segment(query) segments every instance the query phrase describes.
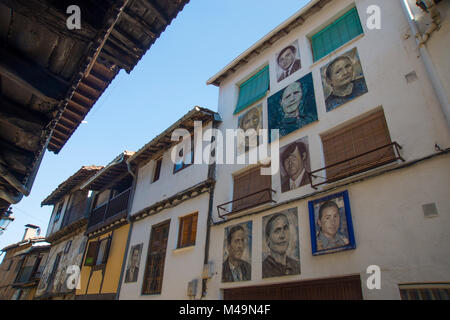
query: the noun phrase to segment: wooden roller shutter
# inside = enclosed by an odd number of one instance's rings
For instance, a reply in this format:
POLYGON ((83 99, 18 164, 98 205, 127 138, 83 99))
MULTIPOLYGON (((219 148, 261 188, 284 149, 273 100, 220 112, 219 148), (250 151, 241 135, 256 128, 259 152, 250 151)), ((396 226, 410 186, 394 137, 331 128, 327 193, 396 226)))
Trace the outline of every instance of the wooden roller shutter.
POLYGON ((383 111, 381 110, 377 112, 337 131, 322 137, 325 161, 327 166, 343 161, 341 164, 331 167, 326 170, 328 181, 338 179, 354 173, 360 172, 391 161, 396 158, 393 147, 384 148, 380 150, 366 154, 364 154, 375 149, 391 143, 390 135, 388 130, 383 111), (353 160, 345 161, 345 160, 361 155, 361 156, 353 160))
POLYGON ((261 175, 260 172, 261 167, 257 167, 234 177, 234 182, 233 199, 237 199, 244 198, 233 202, 233 206, 232 210, 236 211, 254 206, 259 204, 264 203, 270 200, 271 196, 269 192, 264 192, 253 194, 262 190, 271 188, 271 175, 261 175))

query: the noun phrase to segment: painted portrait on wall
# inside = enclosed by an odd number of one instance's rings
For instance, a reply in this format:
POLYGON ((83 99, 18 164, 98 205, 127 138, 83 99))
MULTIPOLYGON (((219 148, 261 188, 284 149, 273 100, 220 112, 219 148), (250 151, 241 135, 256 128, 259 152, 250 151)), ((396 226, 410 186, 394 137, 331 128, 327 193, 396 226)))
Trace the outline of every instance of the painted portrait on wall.
POLYGON ((251 280, 251 267, 252 245, 252 221, 235 225, 225 228, 222 273, 222 282, 235 282, 251 280))
POLYGON ((311 230, 312 254, 317 255, 352 249, 356 248, 349 202, 348 191, 340 192, 317 200, 309 201, 310 225, 311 230))
POLYGON ((310 183, 308 172, 311 172, 310 163, 308 139, 307 137, 303 137, 281 148, 280 149, 280 165, 281 187, 281 193, 286 192, 301 187, 310 183))
MULTIPOLYGON (((279 138, 299 129, 308 124, 318 120, 313 81, 312 76, 312 72, 306 75, 268 98, 268 116, 269 132, 273 129, 279 129, 279 138)), ((269 133, 269 143, 271 140, 271 136, 269 133)))
POLYGON ((259 131, 262 127, 262 104, 256 105, 258 106, 253 107, 241 115, 238 119, 238 128, 244 131, 238 131, 237 142, 237 154, 241 154, 248 151, 252 148, 258 146, 260 142, 259 131))
POLYGON ((126 283, 136 282, 139 272, 139 268, 141 256, 142 251, 143 243, 141 243, 131 247, 129 254, 128 262, 126 271, 125 280, 126 283))
POLYGON ((279 82, 286 78, 295 72, 301 69, 301 64, 300 53, 297 39, 289 45, 284 48, 279 52, 276 53, 277 71, 277 78, 278 82, 279 82))
POLYGON ((326 65, 321 68, 321 74, 327 112, 328 112, 346 103, 351 100, 368 92, 361 64, 356 46, 355 48, 341 55, 326 65))
POLYGON ((300 274, 300 257, 298 227, 298 220, 297 207, 263 217, 262 252, 262 277, 265 278, 300 274))

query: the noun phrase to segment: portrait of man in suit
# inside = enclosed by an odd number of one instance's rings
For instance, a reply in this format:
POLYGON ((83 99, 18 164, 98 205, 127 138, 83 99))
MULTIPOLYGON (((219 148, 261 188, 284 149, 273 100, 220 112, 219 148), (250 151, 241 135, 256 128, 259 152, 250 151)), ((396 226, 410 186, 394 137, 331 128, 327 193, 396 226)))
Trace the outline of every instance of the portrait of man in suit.
POLYGON ((242 224, 231 226, 225 229, 224 261, 222 267, 222 282, 234 282, 251 280, 251 221, 242 224))
POLYGON ((304 137, 280 149, 280 160, 281 168, 280 172, 281 180, 281 191, 284 192, 290 191, 310 183, 308 172, 310 172, 310 163, 307 137, 304 137))
POLYGON ((265 239, 263 246, 263 252, 262 275, 263 278, 300 274, 300 259, 298 239, 298 223, 297 208, 292 208, 284 211, 263 217, 263 239, 265 239))
POLYGON ((301 61, 299 57, 298 41, 294 41, 294 42, 280 51, 277 56, 277 78, 279 82, 286 78, 301 68, 301 61))
POLYGON ((125 282, 136 282, 139 272, 139 265, 141 256, 141 252, 143 244, 141 244, 143 243, 136 245, 131 248, 127 269, 126 271, 125 282))

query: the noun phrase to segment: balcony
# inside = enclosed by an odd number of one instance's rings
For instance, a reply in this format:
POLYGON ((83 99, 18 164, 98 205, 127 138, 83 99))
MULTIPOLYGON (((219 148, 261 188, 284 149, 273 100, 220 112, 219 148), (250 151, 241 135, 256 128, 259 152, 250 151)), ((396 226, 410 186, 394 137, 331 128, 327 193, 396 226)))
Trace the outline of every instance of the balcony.
POLYGON ((311 185, 315 190, 320 185, 330 183, 347 178, 354 175, 400 160, 404 162, 405 160, 401 157, 399 152, 402 148, 396 141, 388 144, 381 146, 347 159, 332 164, 308 173, 310 178, 311 185), (325 171, 325 176, 319 174, 319 173, 325 171), (320 179, 319 183, 314 181, 320 179))
POLYGON ((233 214, 258 206, 268 203, 275 203, 272 197, 272 193, 275 193, 276 191, 270 188, 266 188, 261 190, 244 196, 225 203, 221 204, 217 206, 218 214, 220 218, 233 214), (231 210, 227 210, 230 208, 231 206, 231 210))
POLYGON ((127 214, 128 204, 131 188, 129 188, 124 191, 116 196, 112 198, 107 202, 92 210, 89 218, 88 227, 88 232, 93 230, 104 224, 106 224, 115 220, 120 216, 126 216, 127 214))
POLYGON ((67 226, 80 219, 84 218, 86 209, 87 202, 87 198, 85 198, 72 205, 68 211, 64 216, 64 220, 63 221, 60 229, 62 229, 67 226))

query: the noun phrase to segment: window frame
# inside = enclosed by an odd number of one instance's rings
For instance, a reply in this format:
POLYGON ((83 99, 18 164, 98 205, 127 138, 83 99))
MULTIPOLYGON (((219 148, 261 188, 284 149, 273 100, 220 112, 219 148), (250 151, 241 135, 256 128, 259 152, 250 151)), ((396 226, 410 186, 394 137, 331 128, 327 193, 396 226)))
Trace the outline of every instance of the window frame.
POLYGON ((155 183, 156 182, 160 179, 161 175, 161 173, 163 157, 162 156, 154 160, 154 167, 152 176, 151 183, 155 183))
MULTIPOLYGON (((194 142, 194 135, 192 134, 190 135, 191 143, 191 153, 190 151, 191 157, 191 163, 187 164, 185 163, 186 157, 184 150, 184 148, 182 148, 179 150, 176 151, 178 152, 183 151, 183 156, 179 156, 182 157, 183 157, 183 161, 181 163, 181 168, 180 166, 177 170, 177 163, 174 164, 173 169, 173 174, 175 174, 190 166, 194 163, 194 159, 195 155, 194 150, 195 149, 194 142)), ((176 148, 183 143, 182 142, 173 147, 176 148)))
POLYGON ((58 202, 57 207, 58 205, 56 212, 53 222, 54 223, 58 222, 60 220, 62 211, 62 208, 64 204, 64 201, 60 202, 58 202))
POLYGON ((198 221, 198 212, 196 212, 180 217, 179 218, 179 225, 177 245, 177 249, 185 248, 188 247, 195 246, 196 242, 197 231, 198 221), (186 243, 184 243, 184 231, 185 222, 189 223, 188 227, 188 231, 187 234, 189 234, 188 239, 186 243), (195 219, 195 226, 194 223, 194 217, 195 219))

